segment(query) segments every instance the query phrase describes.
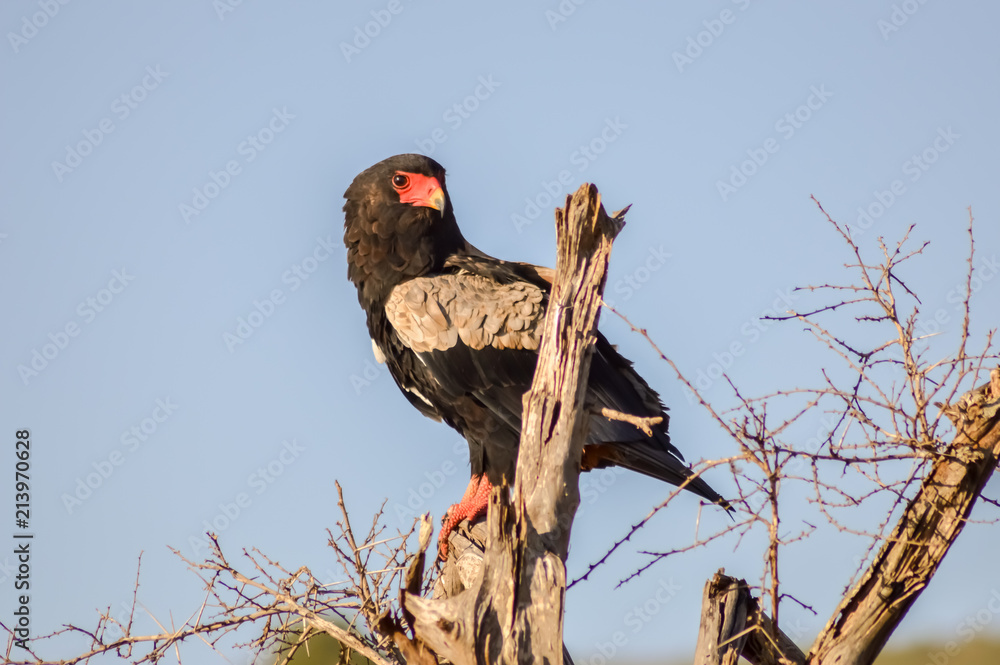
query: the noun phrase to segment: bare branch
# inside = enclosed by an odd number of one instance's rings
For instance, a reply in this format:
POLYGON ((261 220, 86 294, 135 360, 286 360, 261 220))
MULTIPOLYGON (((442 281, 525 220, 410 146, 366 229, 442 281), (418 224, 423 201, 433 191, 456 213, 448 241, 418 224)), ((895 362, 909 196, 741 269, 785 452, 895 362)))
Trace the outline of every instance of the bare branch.
POLYGON ((944 455, 938 460, 861 582, 841 604, 811 650, 810 663, 871 663, 904 615, 929 582, 962 529, 980 493, 995 469, 1000 458, 1000 369, 994 369, 990 382, 965 395, 946 411, 959 432, 944 455))

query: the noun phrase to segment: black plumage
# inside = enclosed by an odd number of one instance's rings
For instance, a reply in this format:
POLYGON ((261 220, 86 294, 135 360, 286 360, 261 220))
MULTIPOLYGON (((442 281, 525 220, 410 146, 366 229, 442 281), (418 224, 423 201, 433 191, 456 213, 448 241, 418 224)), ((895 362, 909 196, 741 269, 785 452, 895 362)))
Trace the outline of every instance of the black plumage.
MULTIPOLYGON (((468 243, 458 227, 446 187, 444 169, 432 159, 410 153, 386 159, 359 174, 345 193, 345 236, 349 279, 355 284, 376 351, 411 404, 427 416, 450 424, 468 440, 473 478, 484 474, 492 484, 512 480, 520 431, 522 398, 533 378, 541 330, 553 271, 527 264, 503 261, 487 256, 468 243)), ((588 402, 637 416, 664 418, 649 437, 631 424, 593 415, 583 461, 584 469, 619 465, 678 486, 692 475, 667 433, 668 416, 657 394, 605 338, 599 333, 589 375, 588 402)), ((695 477, 686 488, 711 502, 728 505, 705 481, 695 477)))

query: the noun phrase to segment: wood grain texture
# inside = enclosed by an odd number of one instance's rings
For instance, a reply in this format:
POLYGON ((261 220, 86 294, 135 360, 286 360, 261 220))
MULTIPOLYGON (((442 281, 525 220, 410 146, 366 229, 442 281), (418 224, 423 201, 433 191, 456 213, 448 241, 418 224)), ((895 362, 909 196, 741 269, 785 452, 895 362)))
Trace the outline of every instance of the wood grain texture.
POLYGON ((556 214, 558 249, 556 275, 543 327, 537 367, 531 389, 524 397, 524 416, 514 487, 496 486, 491 495, 487 521, 489 537, 483 563, 475 584, 447 598, 434 600, 411 593, 404 594, 405 611, 413 618, 414 632, 419 641, 444 658, 456 664, 537 663, 560 665, 564 662, 562 634, 566 581, 565 564, 572 521, 579 503, 578 478, 583 447, 589 420, 585 406, 588 372, 612 242, 624 223, 621 218, 606 215, 595 186, 583 185, 556 214))
POLYGON ((962 530, 983 488, 997 467, 1000 456, 1000 369, 994 369, 989 382, 964 395, 944 411, 957 427, 957 435, 935 462, 920 488, 861 580, 844 599, 812 647, 807 662, 818 665, 868 665, 873 662, 896 627, 925 588, 962 530))
POLYGON ((741 657, 753 665, 776 665, 787 664, 800 665, 805 662, 805 655, 792 640, 775 626, 770 617, 760 611, 758 603, 751 595, 746 581, 727 576, 721 569, 706 583, 703 598, 702 611, 694 665, 735 665, 741 657))
POLYGON ((959 433, 936 460, 917 493, 859 583, 845 597, 806 655, 777 628, 746 590, 746 582, 718 574, 706 584, 695 664, 700 665, 721 665, 735 662, 736 653, 754 665, 802 664, 817 665, 872 665, 891 635, 931 579, 964 526, 981 491, 997 467, 1000 456, 1000 369, 993 369, 989 382, 967 393, 945 411, 959 433))

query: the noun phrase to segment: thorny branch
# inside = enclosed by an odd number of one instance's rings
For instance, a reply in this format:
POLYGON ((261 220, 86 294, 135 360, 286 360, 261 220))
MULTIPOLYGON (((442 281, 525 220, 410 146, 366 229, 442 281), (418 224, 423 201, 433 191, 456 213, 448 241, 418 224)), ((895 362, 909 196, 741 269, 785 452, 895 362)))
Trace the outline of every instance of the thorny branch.
POLYGON ((338 536, 330 535, 330 544, 347 580, 329 583, 321 582, 305 566, 291 572, 256 549, 242 551, 243 563, 251 572, 243 572, 237 564, 229 560, 215 534, 207 534, 209 553, 205 560, 195 562, 172 550, 204 582, 205 598, 181 625, 167 627, 139 603, 139 578, 137 573, 129 619, 124 624, 113 617, 109 608, 100 615, 94 628, 71 625, 32 640, 26 659, 15 660, 13 635, 8 639, 5 660, 12 663, 75 665, 105 654, 129 659, 136 663, 156 663, 173 648, 181 662, 179 646, 195 638, 218 652, 223 646, 248 649, 258 654, 279 652, 283 664, 305 644, 308 637, 322 632, 336 639, 344 649, 359 653, 375 665, 390 665, 404 662, 389 638, 372 630, 379 616, 398 611, 394 600, 397 583, 404 569, 406 542, 412 531, 386 535, 379 510, 360 545, 352 528, 342 490, 337 484, 341 517, 338 536), (89 645, 73 657, 53 660, 42 657, 35 645, 75 635, 84 637, 89 645), (135 633, 135 618, 140 615, 148 616, 159 628, 159 632, 135 633), (250 631, 258 631, 255 637, 245 637, 250 631))
MULTIPOLYGON (((764 606, 743 612, 746 628, 730 625, 730 637, 716 642, 718 656, 736 639, 753 662, 832 662, 850 652, 847 662, 869 663, 926 583, 967 521, 977 498, 994 507, 998 501, 979 495, 1000 454, 992 438, 1000 414, 1000 373, 974 391, 997 358, 990 330, 972 352, 971 309, 975 248, 971 209, 968 223, 969 251, 956 350, 942 354, 943 338, 926 333, 910 266, 927 246, 910 247, 911 227, 895 246, 878 239, 879 259, 870 260, 845 227, 832 219, 817 201, 817 207, 849 250, 850 281, 798 288, 799 292, 827 300, 770 319, 800 324, 837 363, 819 370, 814 387, 777 390, 759 397, 745 397, 728 375, 722 374, 735 399, 726 409, 709 399, 641 328, 610 307, 668 363, 692 397, 738 446, 733 456, 694 464, 696 474, 728 467, 736 492, 727 498, 739 509, 735 521, 702 535, 700 513, 693 542, 664 552, 641 551, 649 559, 619 583, 624 583, 668 557, 733 534, 737 548, 752 531, 762 529, 767 536, 759 585, 716 586, 727 594, 759 593, 764 606), (865 538, 854 579, 858 581, 807 656, 795 651, 779 629, 779 609, 788 599, 812 610, 781 587, 779 571, 783 548, 820 528, 807 522, 791 527, 781 518, 791 491, 799 502, 803 495, 832 529, 865 538), (877 584, 889 584, 896 609, 884 614, 874 612, 885 593, 877 584), (819 415, 823 424, 815 437, 803 436, 819 415), (920 584, 897 587, 893 580, 913 578, 920 584), (935 524, 933 533, 914 530, 918 524, 935 524), (866 524, 864 513, 880 516, 866 524)), ((138 573, 128 620, 116 620, 108 607, 92 628, 70 625, 32 642, 33 646, 61 636, 84 637, 89 647, 74 657, 50 662, 31 649, 25 662, 83 663, 106 654, 150 664, 194 637, 215 650, 238 634, 244 647, 260 652, 278 650, 285 662, 314 635, 325 633, 377 665, 407 662, 435 663, 431 653, 412 640, 414 614, 400 608, 394 594, 401 584, 412 598, 434 586, 435 570, 425 574, 422 555, 429 535, 421 533, 421 550, 404 577, 408 533, 386 534, 378 512, 364 536, 356 538, 339 483, 340 532, 328 540, 347 579, 325 584, 304 567, 289 571, 256 550, 242 551, 246 574, 228 560, 215 536, 211 536, 209 558, 195 563, 176 553, 204 580, 206 596, 183 623, 157 622, 159 632, 136 634, 136 619, 146 611, 140 603, 138 573)), ((623 535, 568 588, 588 578, 684 489, 678 488, 623 535)), ((646 429, 656 422, 613 411, 602 414, 646 429)), ((446 566, 441 590, 460 569, 446 566)), ((13 637, 5 654, 11 661, 13 637)))
MULTIPOLYGON (((960 427, 956 441, 949 444, 949 421, 959 394, 979 382, 997 356, 992 347, 993 331, 987 331, 981 351, 969 352, 974 246, 971 209, 968 230, 970 248, 957 350, 936 360, 929 357, 941 347, 919 332, 921 302, 908 283, 906 263, 919 256, 925 248, 907 249, 911 228, 893 248, 878 240, 881 261, 868 262, 848 231, 829 217, 817 201, 818 208, 847 245, 854 259, 846 267, 856 275, 852 283, 805 287, 799 291, 832 295, 837 301, 770 319, 802 322, 808 332, 842 363, 842 369, 821 371, 818 387, 779 391, 757 398, 745 398, 726 374, 737 403, 722 416, 641 329, 624 320, 647 339, 716 422, 738 443, 741 455, 731 461, 739 494, 734 501, 748 512, 741 522, 697 541, 693 547, 738 529, 741 537, 757 524, 766 527, 768 540, 760 589, 765 594, 776 626, 780 601, 795 598, 780 589, 779 554, 784 546, 808 535, 817 528, 804 521, 802 531, 785 534, 780 512, 781 498, 798 484, 811 488, 810 501, 834 528, 869 540, 856 575, 869 563, 864 579, 929 579, 968 518, 982 485, 997 465, 989 436, 977 438, 973 444, 956 444, 965 437, 960 427), (930 505, 941 511, 929 523, 940 524, 939 545, 928 560, 906 559, 901 569, 892 552, 928 538, 913 530, 912 524, 927 524, 928 517, 916 517, 930 505), (824 434, 802 444, 803 418, 822 410, 824 434), (865 526, 856 509, 874 501, 883 517, 873 529, 865 526), (845 330, 844 312, 851 312, 859 328, 846 335, 821 319, 835 311, 842 317, 830 323, 845 330), (961 491, 950 494, 933 491, 937 478, 962 478, 961 491), (976 445, 978 468, 960 457, 965 445, 976 445)), ((879 615, 877 623, 865 623, 881 602, 858 586, 815 645, 810 662, 871 662, 923 587, 909 588, 895 602, 894 611, 879 615), (847 652, 860 660, 840 660, 847 652)), ((650 554, 651 560, 626 580, 663 558, 690 547, 650 554)), ((648 521, 648 517, 609 550, 609 554, 648 521)), ((980 424, 993 413, 985 407, 976 412, 980 424)))

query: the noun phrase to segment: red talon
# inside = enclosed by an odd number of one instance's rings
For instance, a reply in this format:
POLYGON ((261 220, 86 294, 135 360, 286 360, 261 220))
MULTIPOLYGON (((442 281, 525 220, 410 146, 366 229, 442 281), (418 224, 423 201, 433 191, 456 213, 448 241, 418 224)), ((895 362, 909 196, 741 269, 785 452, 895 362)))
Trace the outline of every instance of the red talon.
POLYGON ((451 506, 448 511, 439 536, 438 557, 446 561, 449 547, 448 539, 450 534, 462 521, 467 519, 471 521, 486 514, 492 487, 485 474, 473 476, 460 502, 451 506))

